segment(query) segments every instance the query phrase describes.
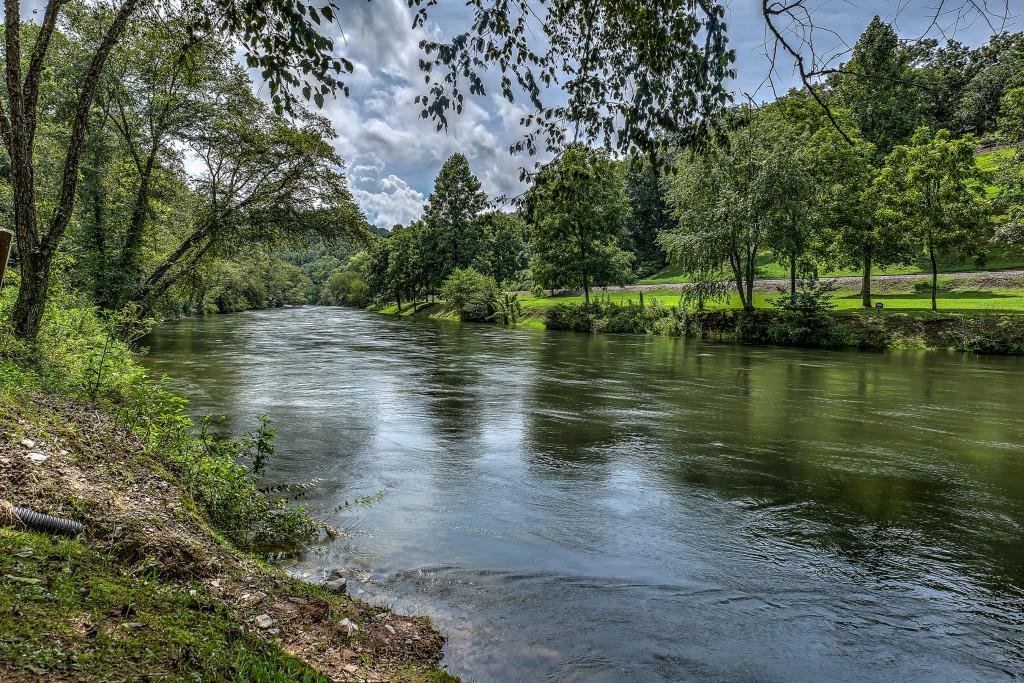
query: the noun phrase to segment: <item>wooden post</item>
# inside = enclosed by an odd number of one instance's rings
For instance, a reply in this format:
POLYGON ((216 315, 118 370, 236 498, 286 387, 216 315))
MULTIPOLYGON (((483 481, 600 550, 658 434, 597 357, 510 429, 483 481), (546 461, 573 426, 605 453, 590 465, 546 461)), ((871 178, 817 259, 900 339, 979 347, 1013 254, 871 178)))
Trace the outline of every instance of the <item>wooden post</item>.
POLYGON ((13 233, 5 229, 0 229, 0 288, 2 288, 5 273, 11 249, 13 238, 13 233))

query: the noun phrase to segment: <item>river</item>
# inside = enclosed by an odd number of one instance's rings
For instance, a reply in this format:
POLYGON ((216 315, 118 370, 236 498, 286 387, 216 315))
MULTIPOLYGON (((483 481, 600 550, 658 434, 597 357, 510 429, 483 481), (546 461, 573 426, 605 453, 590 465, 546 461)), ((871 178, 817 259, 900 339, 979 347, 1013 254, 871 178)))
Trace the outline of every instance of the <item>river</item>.
POLYGON ((234 433, 254 428, 257 413, 270 415, 279 431, 279 450, 268 479, 275 482, 318 481, 305 500, 313 512, 347 530, 344 539, 315 546, 289 568, 315 580, 330 568, 347 567, 353 594, 429 617, 449 636, 445 665, 472 681, 999 681, 1024 677, 1024 360, 928 352, 859 353, 748 347, 639 336, 591 336, 386 317, 354 310, 311 307, 220 316, 163 326, 147 339, 151 371, 172 376, 197 413, 222 413, 234 433), (370 506, 338 505, 380 492, 384 494, 370 506))

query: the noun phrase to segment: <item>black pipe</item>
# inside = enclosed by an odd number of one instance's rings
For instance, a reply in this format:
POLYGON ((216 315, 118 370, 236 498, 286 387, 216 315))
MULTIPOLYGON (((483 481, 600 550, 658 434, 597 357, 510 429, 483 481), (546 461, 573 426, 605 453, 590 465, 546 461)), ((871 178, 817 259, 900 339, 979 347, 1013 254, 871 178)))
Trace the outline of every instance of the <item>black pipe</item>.
POLYGON ((25 526, 33 530, 45 532, 57 535, 76 536, 82 532, 82 524, 76 521, 64 519, 37 512, 22 507, 12 506, 12 510, 25 526))

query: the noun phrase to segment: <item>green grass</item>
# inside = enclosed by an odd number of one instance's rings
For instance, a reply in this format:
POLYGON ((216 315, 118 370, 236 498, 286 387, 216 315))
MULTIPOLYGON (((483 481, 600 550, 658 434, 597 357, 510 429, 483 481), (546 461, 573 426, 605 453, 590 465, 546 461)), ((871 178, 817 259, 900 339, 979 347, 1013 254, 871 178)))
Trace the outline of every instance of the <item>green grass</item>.
MULTIPOLYGON (((938 297, 939 313, 1024 313, 1024 289, 999 289, 995 290, 961 290, 950 292, 940 291, 938 297)), ((885 311, 930 313, 930 293, 926 291, 875 295, 873 301, 883 303, 885 311)), ((539 298, 530 295, 521 295, 520 299, 528 320, 540 318, 544 310, 558 304, 583 304, 583 295, 539 298)), ((841 291, 835 293, 833 300, 839 312, 853 312, 862 311, 860 293, 841 291)), ((592 299, 620 304, 639 303, 639 293, 621 290, 595 294, 592 299)), ((678 292, 657 290, 644 293, 644 301, 649 304, 656 300, 666 306, 677 305, 681 299, 678 292)), ((741 307, 738 296, 733 294, 727 302, 709 302, 706 307, 711 310, 741 307)), ((757 308, 769 308, 777 294, 754 293, 754 303, 757 308)))
MULTIPOLYGON (((941 273, 948 273, 1024 269, 1024 252, 1002 248, 994 248, 989 251, 984 262, 979 264, 970 258, 947 257, 939 260, 939 269, 941 273)), ((640 284, 673 284, 689 282, 690 278, 677 265, 669 265, 656 273, 639 281, 640 284)), ((788 268, 774 261, 772 255, 761 255, 757 262, 757 275, 759 279, 787 279, 789 275, 788 268)), ((913 275, 930 273, 930 266, 924 258, 916 262, 873 269, 873 275, 913 275)), ((838 268, 821 273, 821 277, 859 277, 863 273, 855 268, 838 268)))
POLYGON ((320 675, 273 643, 265 642, 240 625, 202 582, 183 587, 160 581, 154 576, 131 574, 116 559, 91 550, 82 541, 59 539, 35 533, 0 530, 0 660, 23 670, 41 670, 84 681, 120 680, 129 672, 133 679, 189 680, 191 672, 202 671, 207 680, 242 681, 327 681, 320 675))

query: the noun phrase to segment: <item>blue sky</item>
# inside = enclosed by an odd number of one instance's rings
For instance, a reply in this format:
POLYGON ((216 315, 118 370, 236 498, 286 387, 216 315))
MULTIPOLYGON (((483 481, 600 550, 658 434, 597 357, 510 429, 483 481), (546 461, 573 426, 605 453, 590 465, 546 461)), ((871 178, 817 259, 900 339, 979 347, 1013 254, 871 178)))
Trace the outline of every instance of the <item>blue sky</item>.
MULTIPOLYGON (((448 132, 436 132, 433 123, 421 119, 413 97, 424 92, 423 76, 418 67, 419 40, 425 36, 437 37, 453 33, 466 25, 468 13, 463 3, 445 0, 431 10, 429 23, 420 30, 411 30, 412 14, 404 0, 377 0, 348 3, 340 22, 346 32, 339 48, 357 64, 349 83, 353 96, 329 101, 322 112, 331 119, 338 133, 336 147, 347 162, 352 192, 371 222, 384 227, 417 219, 441 163, 454 152, 466 153, 474 170, 491 196, 521 192, 518 169, 533 160, 509 155, 508 146, 520 136, 518 121, 524 111, 520 104, 509 104, 497 95, 471 100, 462 115, 452 119, 448 132)), ((818 26, 833 30, 816 33, 818 52, 832 54, 837 62, 875 14, 895 23, 901 36, 917 37, 926 31, 939 0, 808 0, 818 26)), ((727 17, 730 40, 737 53, 738 76, 734 88, 763 100, 771 97, 765 48, 766 38, 758 0, 730 0, 727 17)), ((942 17, 941 27, 963 42, 976 46, 990 35, 989 27, 975 18, 959 22, 948 13, 942 17)), ((772 81, 779 93, 797 84, 791 62, 782 59, 772 81)), ((1019 17, 1009 23, 1010 30, 1021 30, 1019 17)), ((1019 0, 1011 0, 1010 6, 1024 8, 1019 0)), ((942 37, 934 27, 929 35, 942 37)))

